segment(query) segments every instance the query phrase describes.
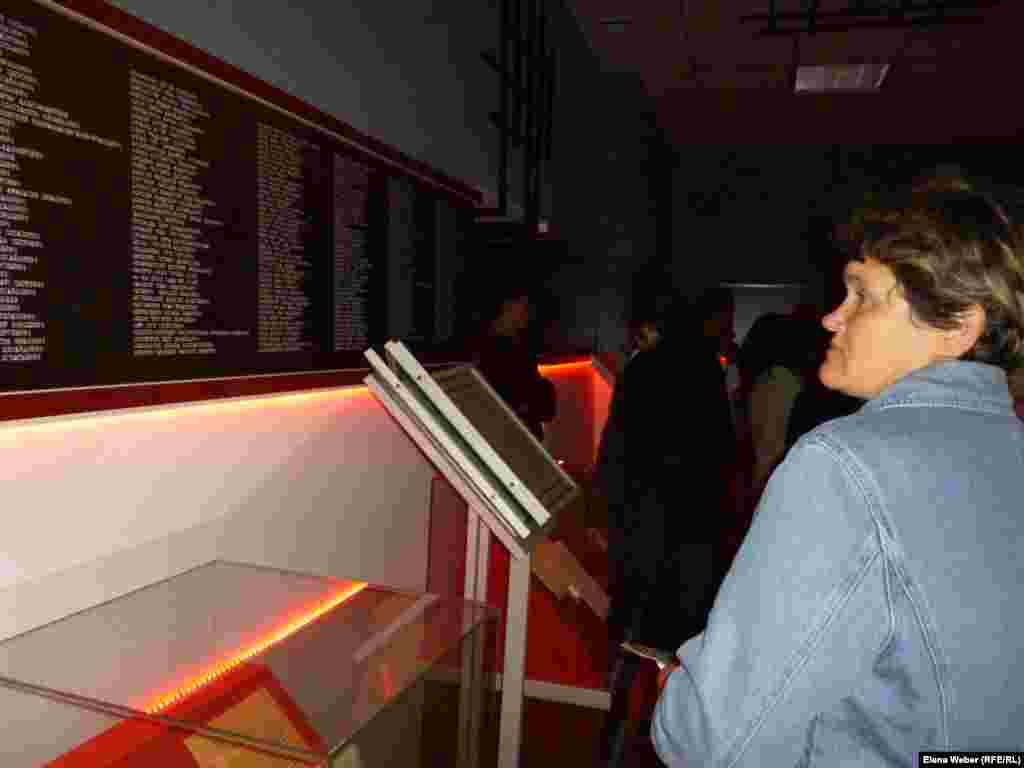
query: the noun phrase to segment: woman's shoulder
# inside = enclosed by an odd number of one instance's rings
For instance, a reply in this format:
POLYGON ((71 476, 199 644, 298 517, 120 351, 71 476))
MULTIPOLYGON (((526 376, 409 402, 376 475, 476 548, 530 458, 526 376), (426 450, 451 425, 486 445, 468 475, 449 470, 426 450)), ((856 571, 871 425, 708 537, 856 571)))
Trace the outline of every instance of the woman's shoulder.
POLYGON ((860 411, 855 411, 823 422, 806 432, 795 442, 790 450, 790 455, 796 454, 813 446, 830 454, 838 460, 843 462, 865 451, 873 451, 886 442, 887 436, 860 411))
POLYGON ((800 438, 771 475, 758 508, 758 515, 767 510, 774 510, 771 514, 786 518, 808 514, 815 516, 821 515, 825 505, 848 521, 859 518, 866 523, 871 517, 873 485, 865 475, 865 466, 857 457, 858 449, 843 439, 842 433, 819 427, 800 438))

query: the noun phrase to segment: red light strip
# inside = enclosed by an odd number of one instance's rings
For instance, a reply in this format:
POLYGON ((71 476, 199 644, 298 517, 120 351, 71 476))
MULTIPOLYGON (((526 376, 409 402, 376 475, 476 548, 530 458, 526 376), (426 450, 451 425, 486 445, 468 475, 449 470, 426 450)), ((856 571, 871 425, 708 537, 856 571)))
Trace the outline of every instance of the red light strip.
POLYGON ((563 372, 567 373, 571 371, 582 370, 586 368, 592 368, 592 363, 588 361, 548 365, 542 365, 539 367, 542 374, 554 374, 563 372))
POLYGON ((368 586, 366 582, 358 582, 323 603, 315 609, 288 623, 259 642, 240 651, 224 662, 216 665, 210 670, 193 678, 171 693, 160 696, 143 710, 148 714, 157 714, 178 703, 192 694, 273 645, 283 640, 305 626, 352 598, 368 586))
POLYGON ((148 406, 109 413, 93 412, 60 416, 38 421, 23 421, 0 424, 0 439, 14 439, 21 435, 52 432, 63 432, 142 420, 166 420, 185 414, 207 411, 226 413, 275 407, 291 407, 305 402, 339 400, 353 400, 370 397, 369 389, 365 385, 326 390, 259 395, 213 400, 175 403, 161 406, 148 406))
MULTIPOLYGON (((297 392, 248 396, 215 400, 176 403, 164 406, 152 406, 112 413, 101 412, 76 414, 65 417, 57 417, 53 420, 20 422, 4 425, 0 433, 0 438, 16 438, 24 433, 59 432, 142 419, 167 419, 195 409, 206 409, 224 412, 272 407, 314 401, 353 399, 371 396, 367 386, 351 386, 324 391, 297 392)), ((593 366, 589 361, 540 366, 540 372, 548 374, 568 373, 593 366)))

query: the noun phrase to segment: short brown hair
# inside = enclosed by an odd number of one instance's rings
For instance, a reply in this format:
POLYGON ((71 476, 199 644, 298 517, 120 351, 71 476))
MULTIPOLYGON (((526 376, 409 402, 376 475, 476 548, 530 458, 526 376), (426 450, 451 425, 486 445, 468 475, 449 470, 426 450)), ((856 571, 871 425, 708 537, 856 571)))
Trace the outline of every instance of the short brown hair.
POLYGON ((956 328, 964 312, 976 304, 985 310, 986 326, 975 345, 963 358, 1009 369, 1018 365, 1024 350, 1024 263, 1019 232, 998 205, 965 184, 920 187, 904 196, 902 201, 864 212, 859 226, 859 259, 873 258, 891 269, 916 319, 934 328, 949 330, 956 328))

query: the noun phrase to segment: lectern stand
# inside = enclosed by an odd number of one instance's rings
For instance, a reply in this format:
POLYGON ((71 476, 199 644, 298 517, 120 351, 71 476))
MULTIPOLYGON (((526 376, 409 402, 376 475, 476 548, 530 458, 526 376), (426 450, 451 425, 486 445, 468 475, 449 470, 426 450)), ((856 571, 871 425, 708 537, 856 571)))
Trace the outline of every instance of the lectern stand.
MULTIPOLYGON (((559 512, 575 501, 581 490, 474 368, 462 365, 430 374, 400 342, 386 343, 384 360, 371 349, 365 353, 373 369, 366 382, 371 391, 468 504, 465 598, 486 602, 490 535, 496 536, 511 554, 506 614, 505 652, 502 682, 498 767, 516 768, 520 749, 531 556, 534 547, 545 538, 559 512)), ((467 753, 460 756, 471 767, 476 761, 471 739, 466 739, 467 753)), ((478 685, 463 686, 463 696, 477 695, 478 685)), ((466 723, 466 733, 472 733, 478 724, 466 723)))

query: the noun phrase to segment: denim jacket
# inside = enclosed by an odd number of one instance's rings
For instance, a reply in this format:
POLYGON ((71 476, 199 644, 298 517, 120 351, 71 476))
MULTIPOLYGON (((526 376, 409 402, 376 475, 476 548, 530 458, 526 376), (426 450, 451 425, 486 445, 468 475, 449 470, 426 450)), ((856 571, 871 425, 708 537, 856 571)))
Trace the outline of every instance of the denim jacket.
POLYGON ((1024 425, 1014 415, 1004 372, 992 366, 960 361, 935 364, 905 377, 850 416, 827 423, 802 438, 770 479, 750 530, 715 601, 706 630, 685 643, 677 654, 683 666, 671 674, 655 711, 651 734, 658 754, 668 766, 795 766, 917 766, 917 752, 924 749, 1023 750, 1024 742, 1024 425))

